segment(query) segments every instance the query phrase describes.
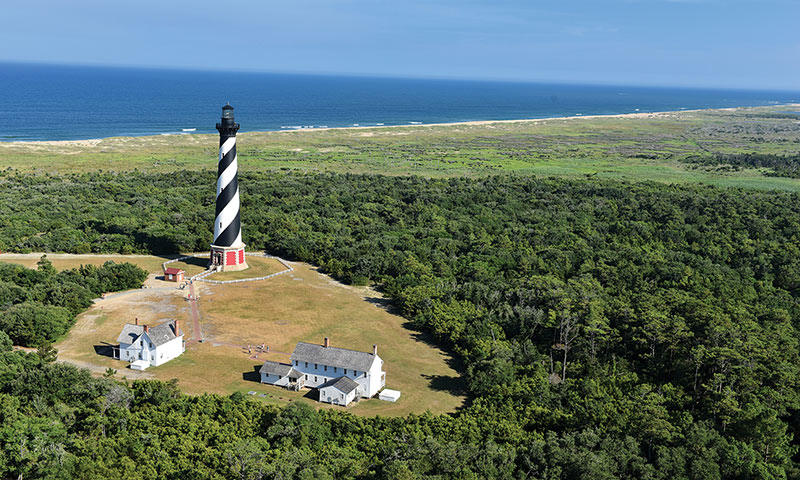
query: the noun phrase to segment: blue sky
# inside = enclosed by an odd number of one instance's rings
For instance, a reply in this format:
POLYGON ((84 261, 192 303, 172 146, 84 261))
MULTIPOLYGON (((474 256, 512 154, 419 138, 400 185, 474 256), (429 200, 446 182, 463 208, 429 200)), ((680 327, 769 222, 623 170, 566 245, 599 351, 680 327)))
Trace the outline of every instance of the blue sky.
POLYGON ((681 86, 800 89, 800 39, 797 24, 800 19, 800 0, 305 0, 208 1, 204 0, 137 0, 122 2, 106 0, 5 0, 2 7, 4 20, 0 35, 0 60, 11 61, 374 75, 681 86))

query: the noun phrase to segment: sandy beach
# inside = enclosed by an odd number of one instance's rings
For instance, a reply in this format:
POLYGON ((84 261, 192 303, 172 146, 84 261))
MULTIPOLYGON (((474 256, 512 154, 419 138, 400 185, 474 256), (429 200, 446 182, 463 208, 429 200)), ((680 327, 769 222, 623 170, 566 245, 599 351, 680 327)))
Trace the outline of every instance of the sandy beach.
MULTIPOLYGON (((299 134, 335 130, 380 130, 402 128, 425 128, 449 126, 486 126, 494 124, 508 124, 523 123, 536 124, 554 121, 578 121, 582 120, 624 118, 630 119, 645 118, 653 118, 706 111, 736 111, 754 107, 732 107, 730 108, 708 109, 699 109, 651 112, 641 112, 622 114, 579 115, 557 117, 499 120, 487 120, 456 122, 430 123, 399 125, 385 125, 289 129, 277 130, 241 132, 239 136, 254 134, 299 134)), ((111 137, 96 139, 70 140, 22 141, 0 142, 0 147, 38 146, 89 147, 99 147, 105 140, 129 138, 154 138, 168 136, 194 136, 217 135, 212 133, 202 134, 170 134, 148 135, 137 137, 111 137)), ((800 103, 788 103, 774 106, 800 108, 800 103)))

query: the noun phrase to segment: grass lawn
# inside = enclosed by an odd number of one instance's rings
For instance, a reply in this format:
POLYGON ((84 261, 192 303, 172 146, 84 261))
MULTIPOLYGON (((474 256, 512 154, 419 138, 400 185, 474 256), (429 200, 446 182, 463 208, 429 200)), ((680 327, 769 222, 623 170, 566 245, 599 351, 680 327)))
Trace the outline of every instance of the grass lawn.
POLYGON ((259 383, 254 370, 267 359, 286 362, 297 341, 320 342, 327 335, 334 346, 369 351, 377 343, 387 374, 387 388, 402 390, 399 402, 389 403, 374 399, 353 404, 346 410, 359 415, 401 415, 431 411, 435 413, 452 412, 464 404, 463 386, 454 358, 431 344, 425 336, 407 328, 405 319, 386 310, 384 300, 370 289, 345 286, 318 272, 311 265, 293 264, 295 271, 264 281, 227 285, 194 283, 198 294, 204 343, 195 342, 186 290, 151 276, 145 289, 109 295, 80 316, 76 324, 64 339, 56 344, 60 360, 88 368, 100 376, 109 367, 118 370, 117 377, 137 378, 178 379, 182 390, 190 394, 243 392, 256 391, 254 398, 265 402, 285 404, 291 401, 309 402, 321 408, 340 408, 317 403, 312 391, 293 392, 259 383), (152 325, 178 319, 185 334, 187 349, 182 356, 164 365, 139 372, 128 369, 127 364, 103 355, 109 345, 114 343, 123 325, 138 317, 141 323, 152 325), (270 347, 270 354, 248 354, 246 347, 263 343, 270 347))
POLYGON ((187 279, 206 270, 209 260, 208 254, 198 254, 192 256, 189 258, 171 263, 166 266, 169 268, 178 268, 183 270, 186 272, 184 278, 187 279))
POLYGON ((135 264, 151 273, 162 273, 162 263, 171 258, 175 258, 180 255, 168 255, 162 256, 140 255, 105 254, 101 255, 91 254, 82 255, 78 254, 36 253, 26 254, 0 253, 0 262, 20 264, 30 268, 36 268, 38 260, 45 254, 57 270, 65 270, 90 264, 99 266, 110 260, 119 263, 129 262, 135 264))
POLYGON ((239 271, 227 272, 219 272, 206 277, 211 280, 217 280, 222 281, 263 277, 286 269, 279 261, 273 258, 251 256, 247 256, 246 261, 248 265, 247 269, 239 271))

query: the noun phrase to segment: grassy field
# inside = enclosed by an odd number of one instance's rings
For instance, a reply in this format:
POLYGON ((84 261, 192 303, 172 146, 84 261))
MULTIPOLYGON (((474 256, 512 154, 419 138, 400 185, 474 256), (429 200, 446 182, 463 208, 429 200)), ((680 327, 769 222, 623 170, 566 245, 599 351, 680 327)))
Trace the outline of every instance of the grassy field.
POLYGON ((35 268, 42 255, 46 255, 53 265, 58 270, 62 270, 80 267, 82 265, 95 265, 99 266, 110 260, 120 263, 127 262, 135 264, 151 273, 162 273, 162 263, 169 259, 178 257, 178 255, 153 256, 149 255, 123 255, 117 254, 95 255, 81 255, 50 253, 46 254, 38 253, 26 254, 4 253, 0 255, 0 262, 19 264, 31 268, 35 268))
POLYGON ((166 266, 169 268, 178 268, 183 270, 186 272, 184 278, 187 279, 206 270, 209 260, 208 254, 198 254, 186 259, 170 263, 166 266))
POLYGON ((273 258, 269 258, 249 256, 246 259, 248 266, 245 270, 229 272, 221 272, 213 274, 207 277, 209 279, 222 281, 263 277, 286 269, 280 262, 273 258))
MULTIPOLYGON (((242 170, 290 170, 435 176, 477 176, 504 172, 575 177, 589 176, 674 183, 700 182, 723 186, 800 190, 800 180, 765 176, 763 171, 754 169, 731 172, 688 165, 680 160, 694 154, 750 152, 782 154, 797 154, 800 148, 800 119, 780 112, 797 111, 797 106, 764 107, 599 117, 584 117, 493 123, 242 133, 238 142, 239 165, 242 170)), ((217 137, 213 135, 176 135, 164 136, 110 138, 97 141, 0 143, 0 165, 27 172, 66 172, 143 170, 164 172, 191 169, 213 169, 217 156, 217 137)))
MULTIPOLYGON (((402 415, 430 410, 435 413, 452 412, 464 404, 463 387, 454 358, 432 345, 425 336, 407 328, 405 319, 388 311, 384 300, 370 289, 342 285, 305 264, 293 264, 296 271, 264 281, 229 285, 196 284, 204 343, 195 341, 186 290, 157 278, 161 274, 160 257, 136 256, 141 264, 154 267, 144 289, 109 295, 80 316, 75 326, 65 338, 56 344, 60 360, 90 369, 99 376, 108 368, 118 369, 118 377, 137 378, 178 379, 181 389, 190 394, 246 392, 256 391, 261 401, 285 404, 291 401, 301 401, 325 408, 336 408, 317 403, 309 391, 295 393, 258 383, 254 370, 268 359, 286 362, 297 341, 320 342, 327 335, 334 345, 366 351, 377 343, 387 371, 387 387, 402 390, 402 398, 396 403, 386 403, 375 399, 353 405, 347 410, 360 415, 402 415), (127 364, 102 355, 115 341, 124 323, 133 322, 134 317, 151 326, 178 318, 187 340, 187 350, 181 357, 162 366, 138 372, 126 368, 127 364), (248 353, 247 347, 264 343, 271 348, 269 353, 248 353)), ((95 262, 94 256, 74 256, 61 258, 63 268, 95 262)), ((38 256, 32 254, 25 261, 34 265, 38 256)), ((117 261, 129 260, 132 256, 118 256, 117 261)))

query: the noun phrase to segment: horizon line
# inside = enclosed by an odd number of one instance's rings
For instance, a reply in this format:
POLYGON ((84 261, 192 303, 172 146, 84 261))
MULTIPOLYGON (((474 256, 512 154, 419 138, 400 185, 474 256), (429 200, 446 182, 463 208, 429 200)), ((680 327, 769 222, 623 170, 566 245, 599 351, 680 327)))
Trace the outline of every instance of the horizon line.
POLYGON ((101 68, 139 70, 221 73, 228 72, 250 74, 292 75, 330 77, 421 80, 442 81, 508 83, 513 84, 583 86, 672 89, 685 90, 697 89, 698 90, 771 92, 800 93, 800 89, 795 90, 783 87, 755 87, 707 85, 695 84, 666 84, 648 83, 636 84, 611 82, 607 81, 579 82, 573 80, 545 79, 529 79, 506 77, 469 77, 453 75, 413 75, 360 72, 291 71, 287 70, 270 70, 239 68, 223 69, 210 67, 190 66, 171 66, 124 64, 52 62, 47 61, 0 59, 0 64, 39 66, 101 68))

